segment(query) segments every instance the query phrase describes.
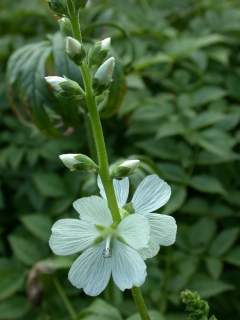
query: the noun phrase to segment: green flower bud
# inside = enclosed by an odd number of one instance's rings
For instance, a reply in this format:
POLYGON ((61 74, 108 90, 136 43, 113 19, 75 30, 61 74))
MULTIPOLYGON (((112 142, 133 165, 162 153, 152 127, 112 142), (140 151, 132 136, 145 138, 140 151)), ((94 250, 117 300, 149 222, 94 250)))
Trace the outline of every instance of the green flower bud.
POLYGON ((81 154, 63 154, 59 156, 60 159, 66 167, 72 171, 96 171, 98 170, 98 166, 97 165, 92 159, 85 155, 81 154))
POLYGON ((61 33, 65 36, 71 36, 72 34, 72 28, 71 23, 69 18, 65 17, 62 18, 58 20, 58 21, 61 33))
POLYGON ((67 37, 66 42, 66 52, 71 59, 77 64, 80 65, 82 62, 86 54, 82 44, 77 40, 71 37, 67 37))
POLYGON ((135 170, 139 167, 140 163, 140 161, 138 160, 127 160, 119 162, 118 162, 113 165, 110 170, 111 177, 114 178, 123 178, 129 176, 134 173, 135 170))
POLYGON ((67 7, 66 0, 49 0, 48 4, 51 9, 52 10, 57 14, 61 16, 67 13, 67 7))
POLYGON ((54 95, 60 100, 63 102, 69 103, 78 104, 83 100, 83 91, 77 82, 74 81, 69 79, 56 76, 49 76, 44 78, 54 91, 54 95))
POLYGON ((95 65, 98 66, 103 63, 103 62, 106 58, 109 52, 111 45, 111 38, 107 38, 103 40, 96 43, 92 49, 90 53, 89 60, 90 65, 95 66, 95 65))
POLYGON ((88 1, 89 0, 74 0, 74 4, 76 9, 80 9, 85 7, 88 1))
POLYGON ((93 82, 93 86, 97 94, 100 94, 109 87, 112 81, 112 78, 115 65, 115 58, 113 57, 111 57, 102 64, 98 69, 95 75, 94 76, 93 82))

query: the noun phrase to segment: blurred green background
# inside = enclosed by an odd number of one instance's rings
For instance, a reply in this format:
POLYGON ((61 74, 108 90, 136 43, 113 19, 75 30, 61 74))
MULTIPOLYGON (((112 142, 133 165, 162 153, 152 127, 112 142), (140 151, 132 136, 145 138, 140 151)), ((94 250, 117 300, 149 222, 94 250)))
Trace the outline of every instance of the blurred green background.
MULTIPOLYGON (((131 155, 137 156, 144 162, 141 168, 132 178, 133 187, 146 173, 155 172, 171 185, 173 192, 172 199, 161 211, 175 215, 179 228, 176 245, 162 249, 157 257, 148 261, 148 279, 143 288, 149 308, 160 312, 163 320, 186 320, 180 300, 180 291, 186 288, 196 290, 209 301, 212 312, 220 319, 240 319, 240 243, 239 239, 240 201, 239 158, 240 126, 240 3, 236 0, 128 0, 94 0, 82 14, 83 33, 86 41, 112 36, 115 53, 124 66, 124 70, 119 70, 122 80, 112 88, 111 96, 102 112, 103 124, 106 135, 111 161, 131 155)), ((77 68, 65 58, 63 47, 63 37, 58 32, 57 20, 44 0, 0 0, 0 231, 0 319, 53 320, 69 319, 66 307, 62 302, 59 287, 66 292, 79 314, 79 319, 92 320, 125 319, 136 312, 130 294, 111 290, 94 302, 82 293, 71 287, 67 280, 67 272, 73 258, 59 258, 52 255, 48 247, 48 241, 51 224, 60 217, 74 215, 71 204, 76 198, 96 192, 95 176, 69 173, 58 160, 58 154, 69 152, 89 153, 84 117, 69 106, 59 105, 49 93, 43 80, 45 74, 65 76, 80 80, 77 68)))

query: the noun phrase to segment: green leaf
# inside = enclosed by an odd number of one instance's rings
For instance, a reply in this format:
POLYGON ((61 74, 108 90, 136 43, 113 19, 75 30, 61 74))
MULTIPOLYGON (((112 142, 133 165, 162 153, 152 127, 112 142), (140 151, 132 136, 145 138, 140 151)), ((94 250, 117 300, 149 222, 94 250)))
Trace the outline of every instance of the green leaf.
POLYGON ((240 246, 237 246, 237 247, 231 250, 224 258, 224 260, 231 264, 235 266, 240 267, 240 246))
POLYGON ((196 275, 193 279, 189 284, 188 288, 194 291, 197 291, 203 298, 207 298, 218 295, 219 294, 234 289, 234 286, 225 282, 219 280, 215 280, 208 277, 204 275, 196 275))
POLYGON ((173 185, 172 187, 171 185, 172 192, 171 197, 169 201, 165 206, 164 209, 164 213, 168 213, 170 214, 175 212, 179 209, 181 208, 185 201, 187 196, 187 190, 186 188, 181 186, 177 186, 173 185))
POLYGON ((202 175, 194 175, 190 181, 190 186, 199 191, 207 193, 219 194, 223 195, 225 194, 225 190, 221 183, 218 179, 213 176, 206 175, 202 174, 202 175))
MULTIPOLYGON (((47 134, 56 136, 58 132, 54 127, 45 107, 49 97, 46 83, 44 79, 45 73, 45 64, 51 53, 50 41, 43 41, 38 43, 27 45, 16 51, 11 57, 8 64, 8 82, 12 89, 13 95, 13 99, 22 101, 26 104, 30 105, 33 117, 38 127, 47 134)), ((24 107, 19 113, 24 114, 24 107)))
POLYGON ((222 98, 226 95, 226 93, 223 89, 219 87, 207 86, 208 87, 203 87, 197 91, 192 94, 192 104, 194 107, 198 107, 209 103, 222 98))
POLYGON ((30 305, 26 298, 19 297, 16 297, 0 302, 0 319, 3 320, 20 319, 24 319, 26 314, 27 314, 30 309, 30 305))
POLYGON ((210 110, 205 112, 204 112, 192 119, 190 123, 190 127, 193 129, 198 129, 213 125, 214 124, 222 120, 226 115, 223 113, 218 112, 210 110))
POLYGON ((25 275, 23 270, 17 265, 16 261, 10 260, 11 259, 0 258, 0 300, 5 299, 11 296, 20 289, 22 288, 24 281, 24 279, 25 275))
POLYGON ((14 254, 20 261, 29 266, 31 266, 40 260, 42 260, 47 255, 48 251, 46 246, 33 239, 28 239, 25 237, 21 237, 17 235, 12 235, 10 236, 9 237, 9 241, 14 254))
POLYGON ((209 252, 212 256, 219 257, 225 254, 233 245, 237 239, 239 234, 239 228, 230 228, 232 229, 228 229, 221 232, 213 242, 210 248, 209 252))
POLYGON ((89 307, 80 312, 80 318, 86 320, 96 320, 94 319, 103 320, 122 320, 122 318, 118 310, 114 307, 107 303, 103 300, 99 299, 96 299, 89 307))
POLYGON ((29 231, 39 239, 44 241, 47 242, 48 242, 50 234, 52 224, 50 219, 45 215, 41 214, 32 214, 30 215, 26 215, 21 217, 21 220, 22 222, 29 231))
POLYGON ((219 278, 221 274, 223 269, 223 265, 222 261, 217 258, 209 257, 207 258, 206 259, 206 265, 209 273, 212 277, 213 279, 217 279, 219 278))
POLYGON ((192 247, 196 247, 205 248, 210 242, 214 236, 214 235, 216 231, 216 224, 213 219, 207 218, 203 218, 199 220, 196 223, 191 226, 188 232, 189 243, 192 247))
POLYGON ((55 198, 62 197, 66 192, 65 187, 63 181, 57 174, 51 173, 36 173, 33 177, 34 182, 38 190, 43 196, 52 197, 57 197, 55 198))
MULTIPOLYGON (((156 311, 151 311, 150 309, 149 313, 150 319, 153 320, 164 320, 166 319, 160 312, 156 311)), ((126 319, 129 320, 140 320, 142 319, 139 314, 134 314, 134 315, 126 319)))

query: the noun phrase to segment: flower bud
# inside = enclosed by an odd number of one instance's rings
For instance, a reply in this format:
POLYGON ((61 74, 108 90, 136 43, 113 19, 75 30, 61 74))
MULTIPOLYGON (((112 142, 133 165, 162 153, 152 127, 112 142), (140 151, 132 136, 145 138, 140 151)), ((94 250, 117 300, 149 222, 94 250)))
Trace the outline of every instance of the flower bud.
POLYGON ((90 65, 94 66, 94 65, 98 66, 103 63, 103 62, 106 58, 109 52, 111 45, 111 39, 110 37, 96 43, 92 49, 90 53, 89 61, 90 65))
POLYGON ((66 1, 64 0, 49 0, 49 3, 48 1, 49 6, 56 14, 61 16, 67 13, 67 8, 66 1))
POLYGON ((94 74, 93 85, 95 90, 97 94, 100 94, 109 87, 112 81, 112 78, 115 65, 115 58, 113 57, 111 57, 102 64, 98 69, 95 75, 94 74))
POLYGON ((123 178, 128 176, 134 173, 135 170, 139 167, 140 163, 140 161, 138 160, 126 160, 124 161, 118 162, 113 165, 110 170, 110 173, 113 178, 123 178))
POLYGON ((73 104, 79 104, 83 99, 83 92, 81 88, 78 83, 74 81, 69 79, 56 76, 49 76, 44 78, 51 87, 55 91, 53 92, 57 99, 58 99, 63 102, 66 102, 66 104, 72 103, 73 104))
POLYGON ((77 40, 71 37, 67 37, 66 42, 66 52, 68 55, 76 64, 80 65, 82 62, 86 54, 82 44, 77 40))
POLYGON ((72 34, 72 28, 71 23, 69 18, 65 17, 62 18, 58 20, 58 21, 61 33, 65 36, 71 36, 72 34))
POLYGON ((81 154, 64 154, 59 156, 60 159, 66 167, 72 171, 76 171, 74 170, 81 171, 97 171, 98 167, 97 165, 92 159, 85 155, 81 154))
POLYGON ((85 7, 88 1, 89 0, 74 0, 74 4, 76 9, 80 9, 85 7))

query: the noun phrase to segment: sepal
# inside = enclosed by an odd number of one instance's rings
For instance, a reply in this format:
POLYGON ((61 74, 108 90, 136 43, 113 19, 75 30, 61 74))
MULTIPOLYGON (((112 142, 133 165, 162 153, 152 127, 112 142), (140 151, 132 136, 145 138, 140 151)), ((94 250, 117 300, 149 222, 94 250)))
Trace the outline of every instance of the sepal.
POLYGON ((112 178, 122 178, 127 177, 133 174, 140 164, 140 161, 138 160, 126 160, 124 161, 120 161, 112 165, 110 169, 110 174, 112 178))
POLYGON ((90 158, 87 156, 83 154, 63 154, 59 156, 60 159, 67 168, 71 170, 69 171, 83 171, 94 172, 98 171, 98 167, 96 163, 90 158))

